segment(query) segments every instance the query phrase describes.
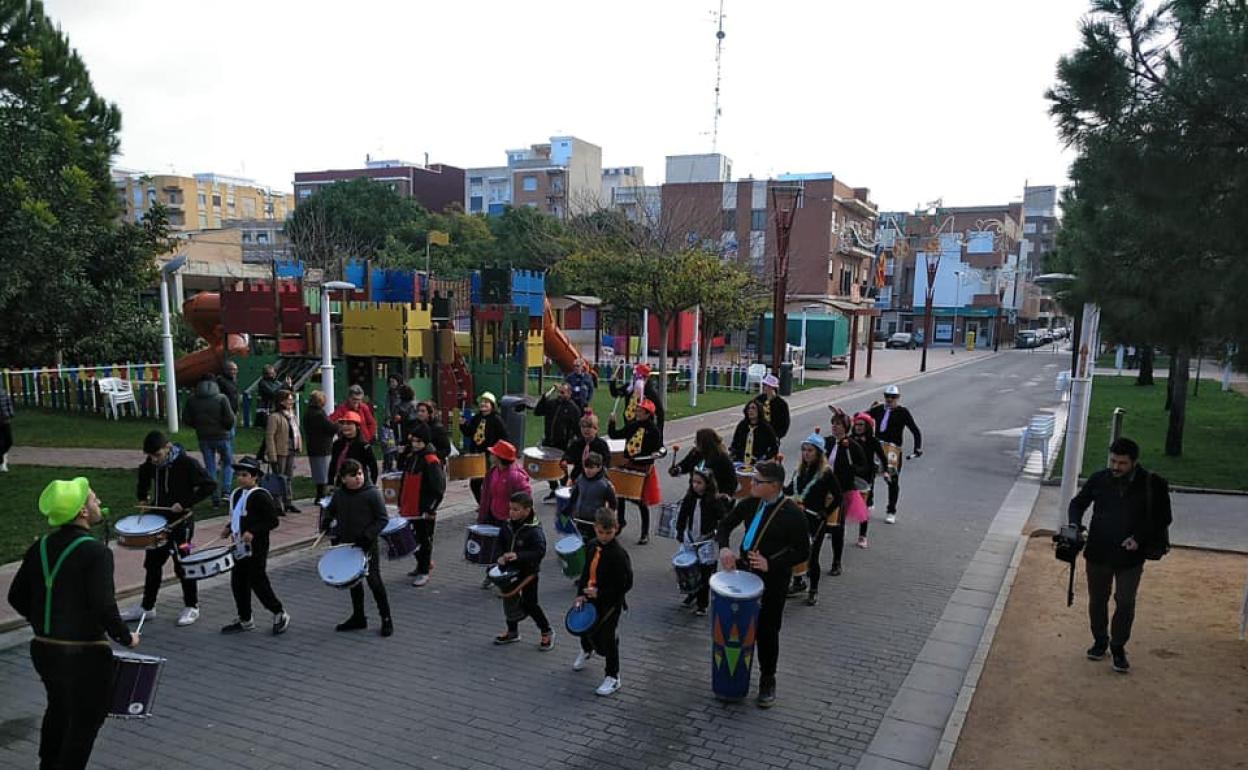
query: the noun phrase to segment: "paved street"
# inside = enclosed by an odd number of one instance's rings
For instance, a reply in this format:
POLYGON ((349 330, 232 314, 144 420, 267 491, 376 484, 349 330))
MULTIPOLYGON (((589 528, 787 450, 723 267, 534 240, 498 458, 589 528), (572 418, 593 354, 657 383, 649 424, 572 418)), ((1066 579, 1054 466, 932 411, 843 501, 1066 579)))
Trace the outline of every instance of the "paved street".
MULTIPOLYGON (((410 767, 834 768, 855 766, 1016 478, 1017 430, 1038 410, 1056 403, 1052 381, 1060 365, 1052 357, 1010 352, 902 385, 903 398, 924 430, 926 455, 906 466, 899 524, 872 523, 870 551, 847 547, 844 576, 823 579, 820 606, 789 605, 782 634, 778 707, 766 713, 749 704, 722 705, 709 692, 708 623, 681 610, 668 562, 675 545, 658 539, 635 547, 636 509, 630 505, 626 542, 638 577, 622 627, 622 690, 611 699, 593 695, 602 673, 599 659, 579 674, 569 668, 578 646, 560 627, 573 592, 550 554, 542 580, 542 602, 559 629, 554 652, 540 653, 534 625, 526 620, 523 643, 498 649, 489 642, 502 626, 502 610, 492 592, 479 590, 478 570, 460 559, 465 516, 447 518, 438 533, 434 581, 415 590, 401 577, 410 563, 384 563, 397 631, 388 641, 376 636, 376 613, 367 599, 374 627, 364 633, 336 634, 332 627, 349 613, 348 596, 319 582, 313 555, 303 552, 278 561, 273 583, 294 617, 290 632, 279 639, 262 633, 223 638, 217 628, 234 617, 226 579, 216 579, 202 593, 203 618, 195 627, 175 629, 176 589, 162 591, 159 617, 146 626, 142 651, 168 657, 154 718, 144 723, 109 721, 97 745, 95 766, 106 768, 187 767, 410 767)), ((43 696, 23 645, 0 653, 0 767, 33 766, 43 696)), ((827 423, 828 411, 821 405, 797 410, 783 452, 796 459, 800 437, 827 423)), ((664 479, 665 498, 679 499, 686 480, 664 479)), ((865 395, 837 404, 857 411, 872 399, 865 395)))

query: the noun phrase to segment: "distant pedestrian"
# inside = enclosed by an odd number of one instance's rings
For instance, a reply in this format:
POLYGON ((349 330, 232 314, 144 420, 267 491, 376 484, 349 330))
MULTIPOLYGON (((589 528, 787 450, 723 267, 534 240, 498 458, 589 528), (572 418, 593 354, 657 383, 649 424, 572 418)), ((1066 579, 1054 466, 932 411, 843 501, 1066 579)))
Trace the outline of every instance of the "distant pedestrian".
POLYGON ((239 367, 234 361, 227 361, 223 368, 223 373, 215 378, 217 384, 222 394, 226 396, 237 418, 240 413, 241 397, 237 381, 239 367))
MULTIPOLYGON (((218 460, 220 461, 221 479, 218 490, 229 490, 232 485, 233 474, 232 467, 234 461, 232 441, 230 437, 235 423, 235 414, 226 395, 222 394, 216 381, 208 375, 197 384, 195 393, 188 399, 184 408, 183 423, 195 431, 203 458, 205 468, 210 476, 217 482, 218 460)), ((212 508, 219 508, 222 495, 213 495, 212 508)))
POLYGON ((790 427, 790 412, 787 402, 778 395, 779 379, 773 374, 767 374, 762 381, 762 393, 753 400, 759 405, 761 419, 771 426, 776 435, 777 439, 784 439, 790 427))
POLYGON ((291 499, 290 486, 296 456, 303 452, 303 440, 294 408, 295 396, 291 391, 283 390, 275 398, 274 409, 269 415, 266 426, 265 449, 265 460, 270 464, 271 472, 281 478, 281 485, 275 485, 279 504, 285 513, 296 513, 300 512, 291 499))
POLYGON ((12 420, 14 416, 13 399, 5 387, 4 381, 0 377, 0 472, 8 472, 7 454, 13 446, 12 429, 12 420))
POLYGON ((583 359, 577 359, 573 364, 572 371, 565 378, 565 382, 571 389, 571 399, 583 410, 587 409, 592 401, 597 384, 587 362, 583 359))
POLYGON ((325 412, 326 398, 324 391, 314 390, 309 395, 307 406, 303 414, 302 423, 306 452, 308 457, 313 482, 316 486, 316 497, 318 501, 327 493, 331 484, 330 467, 333 443, 339 432, 338 427, 325 412))
POLYGON ((279 380, 274 366, 270 364, 263 368, 262 377, 256 386, 258 403, 254 425, 260 428, 266 428, 268 414, 273 410, 276 396, 280 391, 293 389, 293 383, 290 377, 279 380))
POLYGON ((363 388, 359 384, 354 384, 349 387, 347 400, 336 407, 334 411, 330 416, 331 420, 338 421, 341 415, 347 412, 353 412, 360 417, 361 436, 364 442, 371 445, 376 439, 378 427, 373 408, 365 401, 363 388))

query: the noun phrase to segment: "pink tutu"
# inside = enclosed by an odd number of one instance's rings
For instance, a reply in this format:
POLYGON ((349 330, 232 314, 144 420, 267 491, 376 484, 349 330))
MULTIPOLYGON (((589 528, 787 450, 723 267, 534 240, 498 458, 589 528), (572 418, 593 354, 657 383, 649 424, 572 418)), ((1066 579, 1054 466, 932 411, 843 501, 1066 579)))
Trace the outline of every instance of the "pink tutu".
POLYGON ((861 523, 869 520, 870 512, 860 492, 856 490, 851 490, 844 494, 842 505, 846 515, 846 519, 855 523, 861 523))

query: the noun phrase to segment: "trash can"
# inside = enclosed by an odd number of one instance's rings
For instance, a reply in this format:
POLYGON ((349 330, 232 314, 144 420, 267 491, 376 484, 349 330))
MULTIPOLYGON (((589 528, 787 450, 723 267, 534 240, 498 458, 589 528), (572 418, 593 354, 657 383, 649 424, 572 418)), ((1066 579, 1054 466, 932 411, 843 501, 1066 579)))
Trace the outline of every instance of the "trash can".
POLYGON ((519 452, 525 448, 525 433, 526 419, 525 410, 529 408, 524 396, 504 395, 499 401, 499 409, 506 428, 509 439, 516 447, 519 452))
POLYGON ((779 395, 784 396, 791 396, 793 388, 793 364, 790 362, 782 362, 780 366, 779 379, 779 395))

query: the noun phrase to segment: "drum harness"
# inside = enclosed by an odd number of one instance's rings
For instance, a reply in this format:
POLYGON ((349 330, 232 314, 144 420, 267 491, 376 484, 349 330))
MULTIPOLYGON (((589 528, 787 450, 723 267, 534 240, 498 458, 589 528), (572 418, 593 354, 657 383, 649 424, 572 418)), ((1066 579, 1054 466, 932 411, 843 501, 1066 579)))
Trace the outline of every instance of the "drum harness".
POLYGON ((44 535, 40 540, 40 550, 41 564, 45 588, 44 617, 44 635, 51 635, 52 587, 56 577, 68 556, 80 545, 93 539, 90 535, 84 535, 80 536, 71 542, 59 556, 54 566, 49 571, 47 549, 47 543, 48 535, 44 535))

